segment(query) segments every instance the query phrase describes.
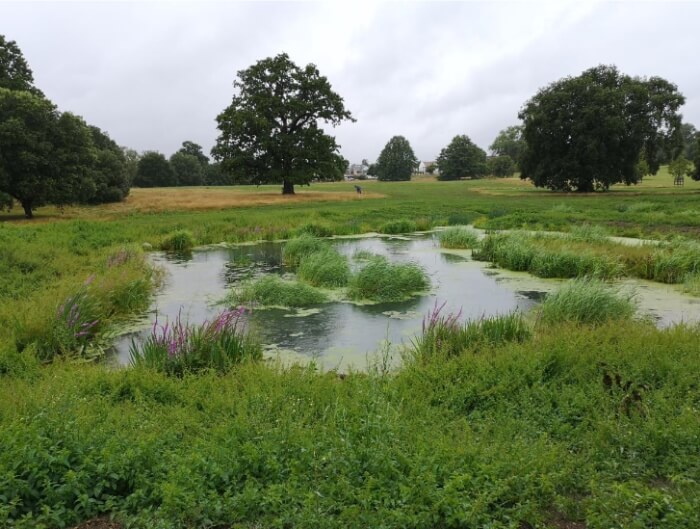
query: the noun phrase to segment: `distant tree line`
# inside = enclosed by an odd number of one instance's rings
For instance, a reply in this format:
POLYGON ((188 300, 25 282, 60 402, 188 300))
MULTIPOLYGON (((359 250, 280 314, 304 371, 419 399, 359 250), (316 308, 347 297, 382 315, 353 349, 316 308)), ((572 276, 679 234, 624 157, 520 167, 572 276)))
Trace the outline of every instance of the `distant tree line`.
POLYGON ((105 132, 94 126, 89 125, 80 117, 68 112, 61 112, 34 84, 33 74, 16 43, 0 35, 0 209, 10 209, 15 201, 21 204, 26 217, 31 218, 35 208, 50 203, 61 205, 72 203, 94 204, 121 201, 128 195, 131 182, 127 154, 105 132))

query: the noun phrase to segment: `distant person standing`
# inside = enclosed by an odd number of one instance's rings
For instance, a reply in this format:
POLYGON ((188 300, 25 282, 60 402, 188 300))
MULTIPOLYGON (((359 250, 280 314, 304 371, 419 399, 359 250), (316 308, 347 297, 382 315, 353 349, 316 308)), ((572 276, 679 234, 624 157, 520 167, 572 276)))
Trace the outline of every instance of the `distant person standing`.
POLYGON ((357 194, 362 194, 362 188, 358 185, 354 185, 355 191, 356 189, 357 194))

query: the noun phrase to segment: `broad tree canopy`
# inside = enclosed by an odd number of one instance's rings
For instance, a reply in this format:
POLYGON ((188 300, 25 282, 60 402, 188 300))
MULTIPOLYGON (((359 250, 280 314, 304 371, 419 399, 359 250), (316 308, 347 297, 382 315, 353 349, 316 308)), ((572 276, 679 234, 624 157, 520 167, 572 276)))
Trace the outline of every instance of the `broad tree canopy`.
POLYGON ((0 87, 12 90, 19 90, 32 92, 36 95, 43 95, 34 85, 33 74, 15 41, 8 40, 2 35, 0 35, 0 87))
POLYGON ((388 142, 380 154, 374 169, 379 180, 384 181, 409 181, 419 162, 407 139, 402 136, 394 136, 388 142))
POLYGON ((482 149, 472 142, 468 136, 464 135, 458 135, 453 138, 449 145, 442 149, 436 161, 439 169, 438 180, 455 180, 465 177, 478 178, 484 176, 488 171, 486 154, 482 149))
POLYGON ((499 156, 509 156, 516 165, 518 164, 521 156, 525 148, 525 144, 522 137, 523 127, 519 125, 508 127, 500 131, 489 148, 492 153, 499 156))
POLYGON ((673 84, 659 77, 635 78, 622 74, 613 66, 599 66, 583 72, 579 77, 567 77, 544 88, 526 103, 519 116, 524 122, 523 137, 527 145, 520 161, 521 179, 531 179, 536 186, 549 188, 553 190, 590 192, 597 189, 605 190, 615 183, 635 184, 641 180, 640 157, 644 156, 650 171, 655 174, 660 166, 655 155, 660 148, 668 148, 679 143, 681 118, 677 111, 684 102, 684 98, 673 84))
POLYGON ((213 157, 220 162, 223 170, 232 174, 238 182, 259 184, 282 183, 284 194, 294 194, 294 184, 307 184, 314 180, 336 180, 341 178, 344 161, 338 153, 339 148, 334 137, 326 134, 319 126, 319 121, 336 126, 346 119, 354 121, 349 111, 345 109, 343 99, 333 91, 326 77, 321 76, 315 65, 309 64, 302 68, 291 61, 285 53, 261 60, 245 70, 239 71, 233 86, 238 90, 230 105, 217 118, 220 135, 212 152, 213 157))

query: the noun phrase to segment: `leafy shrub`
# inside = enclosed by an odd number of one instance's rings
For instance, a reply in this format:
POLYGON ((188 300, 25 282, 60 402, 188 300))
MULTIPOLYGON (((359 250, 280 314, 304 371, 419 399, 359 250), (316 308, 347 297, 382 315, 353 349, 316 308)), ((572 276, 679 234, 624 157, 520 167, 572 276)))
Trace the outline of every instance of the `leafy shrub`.
POLYGON ((165 251, 172 252, 188 252, 194 247, 195 241, 191 232, 187 230, 178 230, 171 234, 162 241, 160 248, 165 251))
POLYGON ((379 228, 379 233, 388 234, 398 234, 414 232, 417 230, 417 226, 415 222, 411 220, 405 219, 399 219, 394 221, 389 221, 383 224, 379 228))
POLYGON ((350 270, 347 258, 331 248, 309 254, 303 257, 297 270, 297 274, 299 278, 315 286, 333 288, 343 287, 347 285, 350 275, 350 270))
POLYGON ((228 298, 228 302, 249 303, 257 303, 265 306, 304 307, 327 302, 327 296, 313 287, 302 283, 284 280, 275 275, 268 275, 243 285, 241 289, 233 292, 228 298))
POLYGON ((396 301, 405 299, 416 293, 426 289, 430 283, 425 271, 418 265, 413 263, 390 263, 386 258, 378 256, 369 261, 356 275, 351 278, 349 285, 349 296, 353 299, 366 299, 376 301, 396 301))
POLYGON ((292 266, 298 266, 303 258, 311 254, 328 248, 328 243, 310 235, 304 235, 290 240, 283 246, 282 259, 285 265, 292 266))
POLYGON ((438 238, 441 246, 445 248, 456 249, 471 249, 478 245, 479 238, 477 232, 471 229, 462 227, 453 227, 440 232, 438 238))
POLYGON ((182 321, 180 314, 172 324, 159 325, 157 321, 154 323, 151 335, 140 345, 133 340, 130 349, 131 364, 136 367, 145 367, 171 375, 178 376, 210 369, 223 373, 245 361, 262 359, 262 349, 246 330, 243 318, 246 309, 242 308, 224 311, 211 322, 207 321, 198 327, 182 321))
POLYGON ((485 317, 477 320, 470 320, 463 324, 458 323, 462 312, 455 314, 441 314, 445 304, 438 306, 436 302, 435 308, 423 319, 422 332, 413 342, 410 357, 419 360, 425 360, 436 357, 443 358, 457 356, 467 349, 486 345, 495 346, 510 342, 522 342, 530 338, 532 334, 529 327, 520 313, 516 312, 510 314, 485 317))
POLYGON ((540 309, 542 321, 549 324, 569 321, 584 324, 601 324, 609 320, 620 320, 629 319, 634 316, 636 308, 631 295, 624 295, 617 289, 608 285, 601 281, 589 278, 579 278, 567 282, 556 292, 547 296, 540 309))

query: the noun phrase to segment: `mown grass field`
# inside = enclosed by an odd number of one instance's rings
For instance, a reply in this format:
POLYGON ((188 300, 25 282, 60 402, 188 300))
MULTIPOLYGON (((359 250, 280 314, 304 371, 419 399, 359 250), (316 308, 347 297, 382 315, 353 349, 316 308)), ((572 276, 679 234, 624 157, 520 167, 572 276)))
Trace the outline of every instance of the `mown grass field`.
POLYGON ((376 368, 347 376, 248 361, 226 374, 207 373, 174 378, 144 367, 116 371, 85 360, 107 345, 113 328, 147 306, 157 278, 144 259, 143 243, 157 249, 175 233, 188 232, 195 244, 286 238, 305 233, 319 236, 393 230, 398 224, 420 227, 474 223, 481 228, 522 228, 567 231, 583 223, 603 226, 609 233, 665 239, 678 235, 700 239, 700 183, 688 181, 679 189, 664 172, 638 186, 592 195, 553 194, 515 179, 449 182, 422 179, 409 183, 361 182, 366 194, 355 196, 352 183, 316 184, 293 199, 272 196, 279 188, 136 190, 126 204, 101 208, 39 209, 35 221, 20 220, 10 212, 0 217, 0 527, 70 527, 99 516, 111 516, 125 527, 163 528, 376 527, 557 529, 688 528, 700 527, 700 329, 687 325, 659 331, 650 323, 617 318, 592 324, 536 321, 520 341, 471 339, 448 356, 412 357, 395 373, 376 368), (79 305, 78 316, 66 308, 79 305))

